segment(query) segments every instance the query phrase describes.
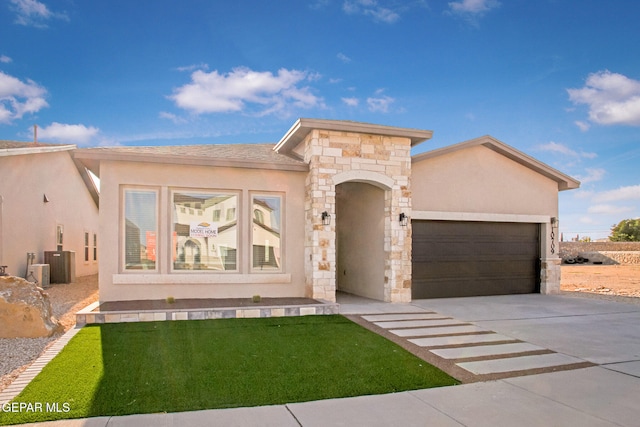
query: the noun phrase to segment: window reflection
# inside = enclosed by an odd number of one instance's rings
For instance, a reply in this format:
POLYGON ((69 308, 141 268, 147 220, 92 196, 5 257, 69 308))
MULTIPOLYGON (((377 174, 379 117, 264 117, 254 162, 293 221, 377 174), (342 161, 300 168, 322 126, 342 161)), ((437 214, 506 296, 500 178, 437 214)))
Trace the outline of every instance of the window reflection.
POLYGON ((172 235, 173 261, 174 270, 195 270, 224 271, 237 269, 237 221, 236 214, 238 199, 237 195, 216 193, 174 192, 173 197, 173 231, 172 235))
POLYGON ((252 264, 254 269, 261 270, 280 270, 281 266, 281 196, 255 196, 252 198, 253 218, 252 243, 252 264))
POLYGON ((130 270, 152 270, 156 268, 156 247, 157 225, 157 194, 155 191, 137 190, 125 190, 125 269, 130 270))

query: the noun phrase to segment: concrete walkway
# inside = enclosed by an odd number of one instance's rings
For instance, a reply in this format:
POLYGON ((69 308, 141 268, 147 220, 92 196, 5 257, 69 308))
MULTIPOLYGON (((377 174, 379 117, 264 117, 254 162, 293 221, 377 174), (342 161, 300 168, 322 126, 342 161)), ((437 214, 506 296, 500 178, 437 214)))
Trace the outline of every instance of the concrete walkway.
MULTIPOLYGON (((203 426, 217 425, 234 426, 488 426, 637 426, 640 415, 638 396, 640 389, 640 305, 634 305, 566 296, 518 295, 510 296, 428 300, 421 300, 408 304, 388 304, 350 297, 341 298, 341 312, 345 314, 378 315, 415 313, 422 317, 427 313, 437 313, 437 317, 454 319, 456 323, 474 326, 473 331, 461 333, 495 333, 508 338, 503 344, 524 344, 547 350, 558 357, 573 361, 589 362, 598 366, 447 387, 391 394, 327 400, 263 407, 95 418, 40 424, 48 426, 203 426)), ((493 351, 478 347, 474 351, 493 351)))

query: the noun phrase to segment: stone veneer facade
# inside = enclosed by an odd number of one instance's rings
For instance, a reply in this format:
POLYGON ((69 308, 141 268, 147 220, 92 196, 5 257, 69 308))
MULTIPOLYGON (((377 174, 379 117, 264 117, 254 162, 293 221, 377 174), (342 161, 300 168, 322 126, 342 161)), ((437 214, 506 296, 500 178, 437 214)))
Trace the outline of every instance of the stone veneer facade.
POLYGON ((366 182, 385 190, 384 213, 384 251, 385 257, 384 302, 407 302, 411 300, 411 225, 403 226, 398 221, 400 213, 411 214, 410 176, 411 172, 411 138, 326 130, 312 130, 302 142, 304 161, 309 164, 309 172, 306 181, 305 213, 306 217, 305 244, 305 266, 307 295, 313 298, 335 302, 336 284, 336 220, 336 185, 342 182, 366 182), (326 226, 322 224, 321 214, 325 211, 332 216, 331 224, 326 226))

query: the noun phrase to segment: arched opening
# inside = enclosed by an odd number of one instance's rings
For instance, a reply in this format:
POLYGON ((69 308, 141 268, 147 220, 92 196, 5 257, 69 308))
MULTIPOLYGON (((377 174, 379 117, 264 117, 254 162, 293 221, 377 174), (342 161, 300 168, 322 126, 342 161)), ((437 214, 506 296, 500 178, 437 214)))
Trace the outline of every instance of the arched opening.
POLYGON ((361 182, 344 182, 336 186, 336 238, 337 242, 336 261, 336 285, 338 290, 357 295, 384 301, 385 267, 384 236, 384 219, 385 191, 377 186, 361 182))
POLYGON ((184 258, 185 264, 193 266, 201 264, 201 250, 199 242, 190 239, 185 243, 184 248, 184 258))

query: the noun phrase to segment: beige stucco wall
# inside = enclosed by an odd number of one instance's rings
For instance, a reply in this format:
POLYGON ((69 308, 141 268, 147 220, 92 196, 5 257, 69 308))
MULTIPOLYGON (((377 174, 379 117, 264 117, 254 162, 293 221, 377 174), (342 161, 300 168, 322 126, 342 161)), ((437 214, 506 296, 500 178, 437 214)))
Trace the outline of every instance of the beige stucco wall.
POLYGON ((84 262, 84 233, 89 232, 91 241, 94 233, 98 233, 98 210, 71 158, 69 150, 61 152, 0 156, 0 195, 2 199, 1 208, 0 231, 0 265, 8 265, 7 273, 25 278, 27 262, 27 252, 36 253, 35 263, 44 263, 44 251, 56 251, 56 228, 58 224, 64 225, 64 239, 63 250, 75 251, 76 277, 96 274, 98 270, 98 262, 92 261, 92 248, 89 262, 84 262), (50 201, 45 204, 43 200, 45 194, 50 201))
POLYGON ((483 146, 475 146, 413 163, 412 170, 413 211, 463 212, 526 215, 536 215, 557 216, 558 210, 557 183, 526 167, 521 165, 510 159, 483 146))
POLYGON ((100 301, 152 299, 164 299, 169 296, 179 299, 192 298, 220 298, 249 297, 258 294, 264 297, 305 297, 304 258, 304 222, 305 172, 291 172, 271 170, 107 161, 102 161, 100 167, 101 188, 100 233, 103 237, 98 244, 102 254, 100 269, 100 301), (241 192, 237 215, 239 239, 237 272, 208 273, 199 271, 174 273, 170 272, 171 256, 168 245, 162 245, 162 241, 167 242, 171 227, 170 193, 172 189, 203 190, 227 190, 241 192), (123 237, 120 228, 122 221, 122 186, 144 186, 158 189, 160 197, 158 260, 158 273, 122 272, 123 237), (251 219, 250 198, 253 193, 283 195, 282 220, 282 230, 284 242, 282 246, 282 272, 251 272, 251 219))
POLYGON ((552 223, 552 218, 558 218, 558 183, 482 145, 470 147, 414 162, 412 166, 413 209, 412 217, 416 219, 428 219, 474 221, 523 222, 540 224, 541 266, 541 294, 559 293, 560 278, 557 223, 552 223))
POLYGON ((384 190, 369 184, 353 182, 346 182, 336 186, 336 209, 337 261, 336 275, 337 289, 349 293, 379 300, 384 300, 384 283, 385 263, 384 240, 384 190))

